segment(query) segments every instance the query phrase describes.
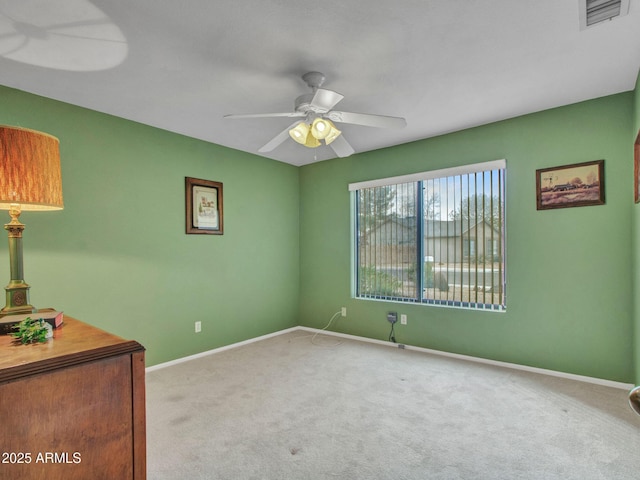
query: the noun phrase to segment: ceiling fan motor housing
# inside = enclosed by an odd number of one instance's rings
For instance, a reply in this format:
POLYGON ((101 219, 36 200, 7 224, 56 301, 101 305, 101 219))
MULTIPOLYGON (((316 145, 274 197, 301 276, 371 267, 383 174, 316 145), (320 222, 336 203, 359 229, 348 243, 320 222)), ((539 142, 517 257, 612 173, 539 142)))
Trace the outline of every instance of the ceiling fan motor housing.
POLYGON ((303 81, 311 88, 315 90, 317 88, 321 87, 325 80, 325 75, 320 72, 313 71, 307 73, 302 76, 303 81))
POLYGON ((312 104, 312 100, 314 97, 314 92, 309 94, 303 94, 296 98, 295 103, 295 110, 298 112, 323 114, 328 112, 328 109, 312 104))

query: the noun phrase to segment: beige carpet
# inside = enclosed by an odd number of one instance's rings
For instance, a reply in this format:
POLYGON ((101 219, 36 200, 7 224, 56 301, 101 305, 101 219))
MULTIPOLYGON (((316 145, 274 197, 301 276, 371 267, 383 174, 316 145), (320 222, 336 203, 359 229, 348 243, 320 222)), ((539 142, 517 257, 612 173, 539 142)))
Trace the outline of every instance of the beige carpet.
POLYGON ((408 480, 439 479, 640 479, 640 418, 629 408, 625 390, 469 362, 418 352, 321 335, 314 339, 305 331, 297 331, 154 371, 147 374, 148 480, 245 479, 404 479, 408 480))

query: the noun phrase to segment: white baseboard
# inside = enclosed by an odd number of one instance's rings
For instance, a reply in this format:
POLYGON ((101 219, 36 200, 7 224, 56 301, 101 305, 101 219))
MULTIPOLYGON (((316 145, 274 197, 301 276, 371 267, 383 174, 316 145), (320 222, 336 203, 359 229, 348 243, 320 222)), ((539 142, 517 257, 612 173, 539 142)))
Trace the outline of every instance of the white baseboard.
POLYGON ((470 356, 402 344, 325 330, 301 326, 297 326, 221 347, 145 368, 149 372, 228 350, 259 341, 299 330, 314 333, 320 333, 352 340, 377 344, 400 349, 399 345, 403 345, 403 349, 421 352, 479 363, 557 377, 615 388, 629 390, 633 388, 635 384, 614 381, 551 370, 470 356))
POLYGON ((235 348, 273 337, 299 330, 300 327, 293 327, 291 328, 275 332, 243 341, 220 347, 196 354, 155 365, 145 368, 146 372, 149 372, 186 362, 235 348))
MULTIPOLYGON (((621 389, 630 390, 634 385, 630 383, 626 383, 568 373, 511 363, 498 361, 465 355, 413 346, 346 334, 337 332, 327 331, 321 331, 325 334, 349 339, 357 341, 361 341, 383 345, 395 348, 400 348, 399 345, 404 345, 403 349, 416 351, 474 362, 535 373, 579 381, 621 389)), ((318 332, 322 330, 306 327, 297 327, 298 329, 311 332, 318 332)))

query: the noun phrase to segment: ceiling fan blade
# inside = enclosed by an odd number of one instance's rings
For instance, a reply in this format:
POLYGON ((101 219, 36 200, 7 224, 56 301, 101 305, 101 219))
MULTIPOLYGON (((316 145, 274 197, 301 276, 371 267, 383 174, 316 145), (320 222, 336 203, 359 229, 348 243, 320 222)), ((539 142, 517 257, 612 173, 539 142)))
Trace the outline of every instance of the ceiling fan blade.
POLYGON ((341 134, 332 142, 329 145, 339 157, 347 157, 356 152, 341 134))
POLYGON ((336 111, 331 111, 324 115, 324 116, 335 122, 359 125, 382 128, 402 128, 406 126, 406 122, 405 118, 380 115, 367 114, 336 111))
POLYGON ((330 90, 322 89, 318 88, 315 93, 310 103, 311 106, 326 111, 330 110, 345 97, 341 94, 330 90))
POLYGON ((289 131, 303 121, 297 121, 282 131, 266 144, 257 151, 262 153, 269 152, 273 150, 286 140, 289 136, 289 131))
POLYGON ((305 116, 305 113, 299 112, 287 112, 285 113, 275 113, 253 114, 226 114, 223 118, 237 119, 250 118, 258 118, 281 117, 301 117, 305 116))

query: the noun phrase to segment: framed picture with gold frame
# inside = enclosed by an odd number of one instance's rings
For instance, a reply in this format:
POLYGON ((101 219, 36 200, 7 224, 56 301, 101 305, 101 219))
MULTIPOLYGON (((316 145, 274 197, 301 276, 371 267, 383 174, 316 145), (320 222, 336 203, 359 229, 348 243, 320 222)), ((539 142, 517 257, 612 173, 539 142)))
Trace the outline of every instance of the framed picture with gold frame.
POLYGON ((219 182, 200 179, 189 177, 185 177, 186 229, 186 234, 199 234, 222 235, 224 231, 223 226, 223 184, 219 182))

